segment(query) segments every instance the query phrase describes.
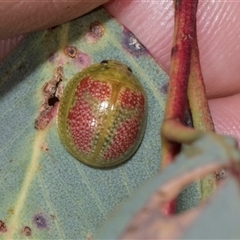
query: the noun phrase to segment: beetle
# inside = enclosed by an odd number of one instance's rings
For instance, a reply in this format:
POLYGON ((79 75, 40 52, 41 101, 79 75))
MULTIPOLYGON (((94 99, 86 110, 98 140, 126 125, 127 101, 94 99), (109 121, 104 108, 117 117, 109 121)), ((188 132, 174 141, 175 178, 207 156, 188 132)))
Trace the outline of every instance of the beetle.
POLYGON ((67 83, 60 101, 57 120, 58 132, 61 141, 68 152, 81 162, 90 166, 98 168, 111 167, 119 164, 129 159, 135 152, 141 143, 145 130, 147 114, 147 99, 146 94, 141 84, 130 68, 121 62, 114 60, 103 60, 101 63, 92 65, 78 73, 67 83))

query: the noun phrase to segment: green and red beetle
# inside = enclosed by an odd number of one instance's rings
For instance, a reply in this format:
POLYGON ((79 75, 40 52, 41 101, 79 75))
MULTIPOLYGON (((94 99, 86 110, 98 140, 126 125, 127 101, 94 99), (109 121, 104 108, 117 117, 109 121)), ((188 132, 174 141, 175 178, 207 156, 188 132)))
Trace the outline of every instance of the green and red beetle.
POLYGON ((74 76, 69 82, 65 88, 61 98, 58 111, 58 131, 60 139, 67 151, 80 161, 92 167, 110 167, 121 163, 127 160, 132 156, 139 146, 144 134, 147 114, 147 104, 145 91, 139 81, 133 74, 130 68, 118 61, 112 60, 105 60, 98 64, 94 64, 74 76))

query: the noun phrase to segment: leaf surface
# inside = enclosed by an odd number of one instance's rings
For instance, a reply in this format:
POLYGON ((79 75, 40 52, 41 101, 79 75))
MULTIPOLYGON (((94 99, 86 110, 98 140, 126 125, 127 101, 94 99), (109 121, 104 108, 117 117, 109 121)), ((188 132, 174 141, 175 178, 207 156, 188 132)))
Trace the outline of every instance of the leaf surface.
MULTIPOLYGON (((4 60, 0 67, 0 194, 0 219, 6 227, 0 235, 4 239, 18 239, 28 235, 35 239, 85 239, 91 237, 107 217, 114 207, 127 197, 132 195, 134 189, 153 176, 158 172, 160 164, 160 136, 159 131, 163 116, 168 78, 143 46, 132 33, 112 19, 103 9, 100 8, 78 19, 58 27, 31 34, 27 38, 18 48, 4 60), (142 83, 147 93, 148 101, 148 116, 146 132, 141 146, 132 158, 120 166, 110 169, 93 169, 81 163, 72 157, 64 148, 60 142, 57 131, 55 116, 44 130, 36 130, 34 126, 35 121, 39 116, 39 112, 44 99, 43 87, 53 79, 58 67, 62 65, 63 71, 63 86, 78 72, 93 63, 98 63, 105 59, 114 59, 122 61, 130 67, 142 83), (72 52, 71 48, 77 50, 72 52)), ((194 187, 190 192, 197 202, 200 197, 199 188, 194 187)), ((192 201, 188 201, 185 205, 191 205, 192 201)))
POLYGON ((105 223, 99 230, 94 239, 239 239, 239 228, 238 224, 240 219, 239 215, 240 211, 239 171, 240 153, 236 146, 236 141, 228 137, 214 135, 210 133, 206 133, 203 137, 195 142, 188 148, 184 150, 176 157, 175 161, 171 164, 162 172, 153 177, 144 183, 135 191, 133 195, 116 208, 105 223), (225 168, 229 170, 229 176, 219 185, 217 190, 211 198, 194 208, 183 213, 170 216, 165 216, 161 209, 164 205, 177 196, 178 193, 191 182, 196 179, 200 178, 218 169, 225 168), (235 174, 238 170, 238 175, 235 174))

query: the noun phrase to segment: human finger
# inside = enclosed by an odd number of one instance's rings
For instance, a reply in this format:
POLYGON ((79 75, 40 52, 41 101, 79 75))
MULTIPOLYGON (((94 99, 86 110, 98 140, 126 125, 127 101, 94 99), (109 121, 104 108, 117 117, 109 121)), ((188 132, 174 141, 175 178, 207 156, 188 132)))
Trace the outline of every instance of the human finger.
POLYGON ((69 0, 65 1, 56 1, 52 0, 46 1, 30 1, 25 0, 21 1, 5 1, 0 4, 0 39, 8 38, 29 32, 48 28, 66 22, 82 15, 88 12, 94 8, 102 4, 107 2, 109 0, 101 0, 87 1, 83 0, 73 1, 69 0))

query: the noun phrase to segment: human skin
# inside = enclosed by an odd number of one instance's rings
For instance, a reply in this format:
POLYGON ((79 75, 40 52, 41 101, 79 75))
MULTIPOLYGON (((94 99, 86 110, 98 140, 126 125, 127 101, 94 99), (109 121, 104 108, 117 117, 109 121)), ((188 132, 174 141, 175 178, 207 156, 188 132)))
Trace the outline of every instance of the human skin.
MULTIPOLYGON (((239 10, 240 8, 240 2, 225 0, 212 2, 208 1, 200 1, 198 12, 198 32, 201 63, 209 101, 210 108, 215 126, 217 132, 233 136, 240 142, 240 111, 238 105, 240 101, 240 18, 239 10)), ((153 0, 111 0, 105 6, 110 13, 121 23, 128 27, 148 49, 152 55, 168 74, 169 71, 171 45, 173 34, 173 9, 172 0, 159 1, 153 0)), ((74 18, 88 11, 92 8, 107 1, 95 1, 90 3, 82 0, 77 2, 55 3, 41 3, 46 4, 45 11, 41 15, 42 7, 40 3, 28 2, 23 3, 26 6, 21 6, 21 12, 26 13, 26 9, 35 9, 34 11, 39 13, 33 18, 30 11, 29 18, 19 18, 20 24, 24 26, 24 32, 22 27, 16 27, 10 22, 6 25, 0 24, 1 38, 17 35, 34 30, 47 28, 74 18), (46 15, 49 16, 46 12, 51 13, 51 18, 46 21, 46 15)), ((19 38, 0 41, 0 60, 17 43, 19 38)), ((9 17, 9 3, 1 3, 0 8, 0 23, 6 22, 9 17)), ((17 10, 16 15, 21 14, 17 10)))

